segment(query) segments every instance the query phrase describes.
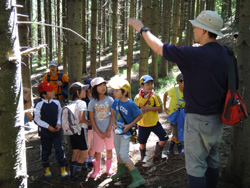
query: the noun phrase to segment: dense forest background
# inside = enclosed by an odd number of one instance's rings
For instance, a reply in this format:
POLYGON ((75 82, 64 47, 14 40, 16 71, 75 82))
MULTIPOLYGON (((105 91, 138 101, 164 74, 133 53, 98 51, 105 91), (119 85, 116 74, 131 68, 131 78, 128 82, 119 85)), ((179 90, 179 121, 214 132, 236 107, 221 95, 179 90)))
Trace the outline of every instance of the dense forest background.
MULTIPOLYGON (((112 70, 106 79, 117 74, 125 74, 128 80, 131 80, 131 70, 138 68, 138 80, 141 75, 150 74, 155 78, 156 86, 160 79, 167 79, 175 63, 166 61, 152 52, 138 33, 134 32, 127 24, 127 18, 134 17, 142 20, 153 34, 170 43, 178 46, 193 45, 193 38, 192 27, 187 20, 195 18, 204 9, 214 10, 220 14, 225 22, 223 30, 226 39, 232 40, 231 36, 237 31, 239 35, 238 43, 236 47, 239 66, 240 80, 240 91, 247 105, 250 106, 248 82, 249 78, 250 42, 249 25, 250 20, 249 16, 250 2, 243 0, 141 0, 31 0, 1 0, 0 5, 0 16, 1 22, 0 26, 1 46, 0 76, 1 80, 0 85, 0 130, 0 165, 1 169, 0 176, 0 184, 7 187, 16 187, 20 182, 13 178, 17 176, 22 181, 22 185, 27 184, 27 176, 25 152, 25 140, 23 134, 23 87, 32 88, 31 75, 36 76, 38 71, 47 67, 50 60, 58 60, 59 64, 63 66, 63 71, 68 74, 70 83, 77 81, 82 81, 83 76, 94 77, 98 76, 96 70, 102 66, 102 62, 107 56, 111 56, 112 70), (118 59, 126 56, 127 68, 126 72, 120 72, 118 65, 118 59), (134 66, 133 52, 139 50, 140 57, 134 66)), ((229 163, 224 173, 227 178, 240 187, 248 187, 250 183, 250 140, 249 135, 250 129, 247 125, 249 120, 233 128, 229 163)))

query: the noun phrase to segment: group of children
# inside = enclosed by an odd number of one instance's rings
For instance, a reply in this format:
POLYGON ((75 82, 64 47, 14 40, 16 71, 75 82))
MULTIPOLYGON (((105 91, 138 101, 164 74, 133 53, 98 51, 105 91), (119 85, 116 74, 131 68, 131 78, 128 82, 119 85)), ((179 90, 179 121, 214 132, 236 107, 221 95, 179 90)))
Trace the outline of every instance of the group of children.
MULTIPOLYGON (((81 128, 81 134, 75 134, 70 136, 73 153, 70 163, 71 178, 72 182, 81 182, 86 180, 80 170, 85 169, 93 163, 94 169, 89 178, 95 178, 101 176, 101 154, 105 147, 106 153, 106 173, 115 181, 126 176, 128 169, 133 181, 128 187, 137 187, 146 183, 145 181, 129 156, 129 151, 131 132, 133 125, 137 123, 138 127, 138 140, 140 144, 141 163, 147 163, 146 152, 146 144, 151 132, 155 133, 160 140, 156 143, 154 154, 154 159, 159 160, 166 160, 167 156, 162 153, 163 148, 169 138, 166 132, 159 121, 158 112, 162 110, 162 102, 160 98, 154 91, 154 81, 152 77, 148 75, 143 75, 140 80, 140 90, 133 101, 129 99, 130 85, 127 80, 119 78, 112 79, 109 83, 100 77, 86 80, 84 85, 79 82, 75 82, 70 86, 69 90, 71 102, 75 102, 78 110, 79 125, 81 128), (117 171, 113 176, 112 165, 112 149, 115 148, 117 159, 117 171), (115 100, 107 94, 107 84, 113 89, 113 95, 115 100)), ((39 134, 41 137, 42 155, 42 161, 46 177, 51 177, 51 173, 49 163, 49 157, 51 153, 52 144, 54 144, 56 154, 56 158, 61 168, 61 177, 66 177, 68 174, 65 163, 66 161, 62 145, 62 135, 60 127, 61 123, 61 105, 54 97, 54 86, 45 81, 39 84, 38 89, 41 99, 36 103, 35 108, 34 119, 39 128, 39 134)), ((174 134, 175 143, 178 143, 174 134)), ((164 110, 165 104, 166 100, 164 100, 164 110)))

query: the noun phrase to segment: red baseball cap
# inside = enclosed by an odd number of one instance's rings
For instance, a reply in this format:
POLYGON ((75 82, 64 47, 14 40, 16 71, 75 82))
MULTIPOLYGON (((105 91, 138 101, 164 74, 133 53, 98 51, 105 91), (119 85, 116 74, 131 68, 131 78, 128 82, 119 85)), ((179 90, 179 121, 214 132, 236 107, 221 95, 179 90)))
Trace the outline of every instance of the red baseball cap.
POLYGON ((56 88, 56 86, 52 86, 49 82, 45 81, 46 82, 42 82, 38 85, 38 89, 37 89, 39 94, 40 93, 41 93, 45 91, 47 92, 52 91, 56 88))

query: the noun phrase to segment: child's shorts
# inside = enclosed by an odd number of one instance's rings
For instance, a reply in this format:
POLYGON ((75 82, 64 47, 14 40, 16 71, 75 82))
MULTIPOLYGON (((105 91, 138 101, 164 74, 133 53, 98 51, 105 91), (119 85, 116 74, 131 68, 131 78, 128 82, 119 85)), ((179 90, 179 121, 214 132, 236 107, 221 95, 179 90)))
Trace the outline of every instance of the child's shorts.
POLYGON ((156 125, 151 127, 145 127, 139 126, 138 140, 140 144, 146 144, 148 139, 151 132, 155 133, 158 137, 160 141, 164 141, 169 139, 168 135, 164 129, 163 128, 160 122, 158 121, 156 125))
POLYGON ((100 153, 104 150, 104 145, 106 150, 111 150, 115 147, 114 146, 113 131, 111 131, 111 137, 109 138, 105 137, 103 140, 94 130, 93 133, 93 143, 92 148, 95 152, 100 153))
POLYGON ((81 135, 75 134, 70 136, 71 145, 73 150, 79 149, 80 150, 88 150, 87 132, 87 129, 86 128, 82 128, 81 133, 81 135))

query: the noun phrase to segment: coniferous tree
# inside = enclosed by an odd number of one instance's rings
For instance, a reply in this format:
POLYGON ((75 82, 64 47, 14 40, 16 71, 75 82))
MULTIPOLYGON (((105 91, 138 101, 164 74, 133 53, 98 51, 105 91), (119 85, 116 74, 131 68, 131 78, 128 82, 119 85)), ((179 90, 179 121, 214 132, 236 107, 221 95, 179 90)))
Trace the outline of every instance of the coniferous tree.
POLYGON ((112 72, 115 76, 118 72, 118 13, 117 15, 118 7, 118 0, 113 0, 112 3, 112 12, 113 10, 112 19, 112 72))
POLYGON ((91 50, 90 54, 91 56, 91 78, 97 77, 96 76, 96 55, 97 41, 96 37, 97 21, 97 0, 92 0, 91 3, 91 50))

